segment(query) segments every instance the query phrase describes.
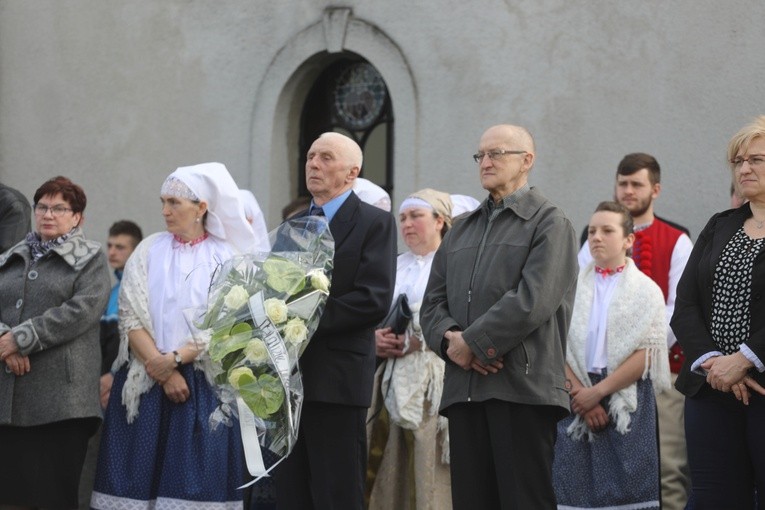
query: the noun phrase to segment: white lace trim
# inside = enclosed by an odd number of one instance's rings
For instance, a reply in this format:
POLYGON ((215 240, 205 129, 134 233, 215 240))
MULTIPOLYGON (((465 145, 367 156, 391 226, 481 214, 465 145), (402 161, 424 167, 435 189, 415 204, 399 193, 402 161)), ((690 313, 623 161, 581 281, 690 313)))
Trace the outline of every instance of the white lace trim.
POLYGON ((90 505, 93 509, 100 510, 243 510, 243 501, 213 502, 188 501, 172 498, 166 498, 162 497, 148 501, 119 497, 105 494, 93 491, 90 505))

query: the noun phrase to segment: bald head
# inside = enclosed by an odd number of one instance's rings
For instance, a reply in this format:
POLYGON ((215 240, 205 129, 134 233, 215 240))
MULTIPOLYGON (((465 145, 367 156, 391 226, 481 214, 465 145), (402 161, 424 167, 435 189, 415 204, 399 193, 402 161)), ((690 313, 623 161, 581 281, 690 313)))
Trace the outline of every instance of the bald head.
POLYGON ((359 145, 352 139, 339 133, 327 132, 315 140, 308 151, 306 163, 306 186, 313 198, 315 203, 320 206, 352 188, 354 182, 360 171, 363 156, 359 145))
POLYGON ((506 124, 501 124, 490 127, 486 130, 484 135, 491 133, 496 136, 505 140, 506 143, 513 144, 517 150, 523 150, 535 155, 535 147, 532 135, 527 129, 521 126, 506 124))
POLYGON ((318 138, 329 142, 335 146, 346 162, 351 167, 355 166, 360 169, 362 167, 363 157, 362 149, 360 147, 354 140, 347 136, 336 132, 325 132, 318 138))
POLYGON ((482 187, 489 191, 493 199, 497 202, 526 184, 528 176, 528 172, 532 166, 535 158, 535 151, 533 139, 529 131, 520 126, 503 124, 490 127, 485 131, 480 140, 478 153, 480 157, 478 161, 482 187))

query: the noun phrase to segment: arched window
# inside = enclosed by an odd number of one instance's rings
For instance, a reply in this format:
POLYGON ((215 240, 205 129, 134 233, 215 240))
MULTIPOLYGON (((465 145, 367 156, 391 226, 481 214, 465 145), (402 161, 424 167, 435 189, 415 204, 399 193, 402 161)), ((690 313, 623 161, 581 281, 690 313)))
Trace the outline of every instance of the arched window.
POLYGON ((306 154, 314 140, 324 132, 333 131, 342 133, 354 139, 365 153, 361 176, 380 186, 392 195, 393 173, 393 119, 391 103, 386 85, 381 75, 369 62, 354 54, 346 53, 328 65, 316 80, 306 98, 301 115, 300 144, 300 154, 298 174, 298 195, 309 195, 305 183, 305 172, 306 154))

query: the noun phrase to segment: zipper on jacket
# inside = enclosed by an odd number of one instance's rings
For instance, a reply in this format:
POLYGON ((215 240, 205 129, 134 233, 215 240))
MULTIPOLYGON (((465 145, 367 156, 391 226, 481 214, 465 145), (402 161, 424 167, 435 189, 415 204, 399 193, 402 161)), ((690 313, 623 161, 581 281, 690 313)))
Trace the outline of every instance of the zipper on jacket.
POLYGON ((523 350, 524 354, 525 362, 525 374, 527 375, 529 374, 530 364, 528 353, 524 342, 521 342, 521 346, 523 350))
MULTIPOLYGON (((472 289, 478 264, 482 256, 488 234, 492 226, 492 222, 488 216, 487 223, 480 242, 478 252, 471 271, 470 279, 467 298, 466 317, 466 323, 469 327, 470 315, 470 304, 472 300, 472 289)), ((469 382, 467 399, 468 403, 472 401, 472 387, 473 371, 471 370, 469 374, 469 382)))

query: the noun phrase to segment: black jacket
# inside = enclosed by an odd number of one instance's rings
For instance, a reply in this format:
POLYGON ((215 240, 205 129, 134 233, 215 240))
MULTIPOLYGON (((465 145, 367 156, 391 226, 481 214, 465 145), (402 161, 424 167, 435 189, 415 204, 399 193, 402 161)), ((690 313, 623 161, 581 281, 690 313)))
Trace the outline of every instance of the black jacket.
MULTIPOLYGON (((397 232, 392 214, 360 201, 356 194, 352 192, 328 224, 335 242, 335 251, 330 293, 318 327, 300 360, 306 401, 313 401, 366 407, 370 406, 375 368, 374 328, 385 316, 390 306, 395 282, 397 232)), ((298 216, 307 215, 306 211, 298 216)))
MULTIPOLYGON (((694 247, 678 285, 674 313, 670 324, 686 355, 686 359, 676 382, 676 388, 687 396, 693 396, 699 391, 705 382, 704 376, 689 372, 691 365, 701 356, 711 351, 719 351, 710 334, 710 322, 712 310, 712 287, 714 272, 720 256, 725 246, 748 217, 753 216, 748 203, 737 209, 728 210, 714 215, 702 231, 694 247)), ((765 250, 755 260, 752 275, 750 311, 751 315, 750 336, 745 342, 758 358, 765 363, 765 268, 765 250)), ((765 384, 765 375, 753 370, 752 375, 761 384, 765 384)))

